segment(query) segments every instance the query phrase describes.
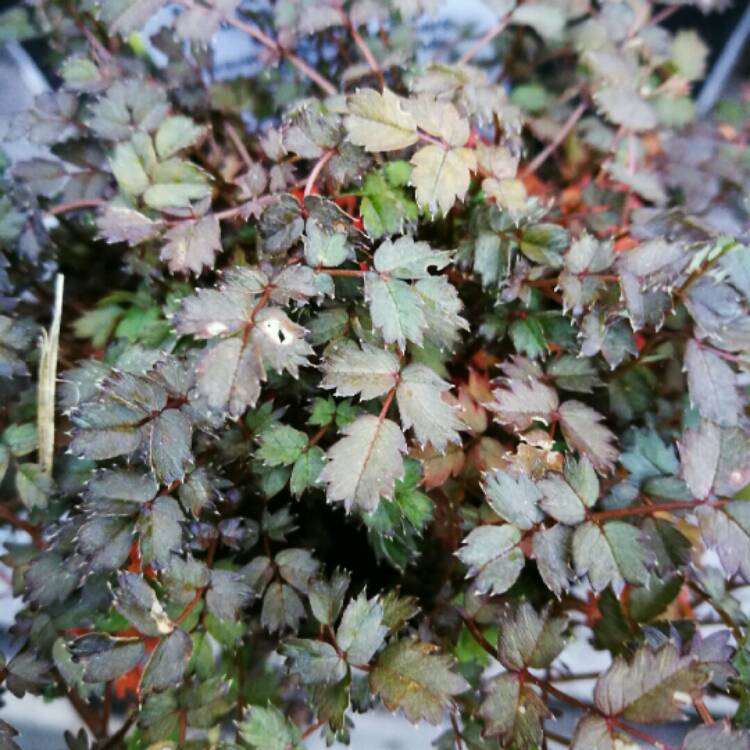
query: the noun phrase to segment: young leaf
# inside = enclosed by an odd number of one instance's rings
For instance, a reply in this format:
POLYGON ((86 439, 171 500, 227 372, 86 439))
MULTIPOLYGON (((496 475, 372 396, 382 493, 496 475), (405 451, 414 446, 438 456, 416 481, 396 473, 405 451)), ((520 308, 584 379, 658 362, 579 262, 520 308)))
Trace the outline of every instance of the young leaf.
POLYGON ((452 696, 463 692, 469 687, 464 678, 451 671, 451 657, 438 653, 435 645, 412 640, 402 640, 391 643, 380 655, 369 676, 370 689, 379 695, 389 710, 401 709, 409 720, 414 723, 424 720, 436 725, 442 720, 445 709, 449 707, 452 696))
POLYGON ((320 475, 320 480, 327 485, 327 497, 330 502, 344 502, 347 511, 355 507, 369 512, 376 508, 382 495, 387 498, 392 497, 395 481, 403 475, 403 461, 402 454, 406 452, 406 444, 401 430, 394 422, 365 414, 344 427, 342 431, 344 437, 328 450, 328 461, 320 475))

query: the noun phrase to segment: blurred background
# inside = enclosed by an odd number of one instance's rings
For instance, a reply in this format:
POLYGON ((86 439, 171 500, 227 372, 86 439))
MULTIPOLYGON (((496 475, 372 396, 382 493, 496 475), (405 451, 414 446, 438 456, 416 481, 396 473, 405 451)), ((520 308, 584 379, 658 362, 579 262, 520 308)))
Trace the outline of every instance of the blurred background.
MULTIPOLYGON (((750 75, 750 1, 740 0, 724 12, 705 15, 693 8, 682 8, 667 21, 669 28, 695 28, 711 50, 706 78, 698 90, 698 117, 708 117, 718 102, 748 94, 741 88, 750 75)), ((46 68, 44 44, 36 39, 21 44, 9 40, 8 16, 0 16, 0 131, 1 149, 12 159, 39 155, 39 148, 20 140, 9 139, 13 117, 29 106, 35 96, 58 85, 55 72, 46 68)), ((5 692, 0 707, 0 717, 19 729, 18 744, 25 750, 63 750, 62 734, 66 730, 76 733, 80 728, 78 717, 65 701, 46 702, 42 697, 27 696, 21 701, 5 692)), ((417 27, 418 38, 426 54, 452 44, 458 28, 462 30, 466 39, 476 38, 496 22, 495 14, 479 0, 446 0, 436 14, 420 20, 417 27)), ((402 718, 384 713, 359 716, 351 745, 356 750, 428 750, 446 727, 412 726, 402 718)), ((231 30, 219 31, 214 43, 219 71, 223 77, 251 76, 260 69, 249 37, 231 30)), ((14 644, 8 631, 22 602, 13 598, 9 570, 0 563, 0 649, 9 656, 14 652, 14 644)), ((596 672, 609 666, 608 655, 586 645, 582 632, 574 648, 566 650, 566 663, 572 672, 596 672)), ((560 706, 555 732, 568 736, 577 717, 567 707, 560 706)), ((660 739, 679 743, 687 728, 683 725, 664 729, 660 739)), ((591 691, 591 681, 566 685, 570 693, 585 697, 591 691)), ((20 534, 0 529, 0 552, 7 541, 23 541, 20 534)), ((325 743, 315 736, 306 745, 312 750, 324 749, 325 743)), ((743 589, 735 595, 745 594, 743 606, 750 614, 750 590, 743 589)), ((14 2, 1 1, 0 13, 14 10, 14 2)), ((722 706, 718 703, 711 708, 715 715, 722 715, 722 706)))

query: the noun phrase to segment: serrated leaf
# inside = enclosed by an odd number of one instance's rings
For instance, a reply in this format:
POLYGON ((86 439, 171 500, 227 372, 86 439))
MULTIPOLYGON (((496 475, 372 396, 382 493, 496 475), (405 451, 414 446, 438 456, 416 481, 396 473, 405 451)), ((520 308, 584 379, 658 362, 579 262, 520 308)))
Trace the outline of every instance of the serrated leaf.
POLYGON ((149 462, 158 481, 168 485, 175 481, 183 481, 188 467, 194 463, 191 448, 192 442, 192 425, 182 412, 175 409, 166 409, 152 422, 148 440, 148 448, 149 462))
POLYGON ((308 594, 311 608, 314 616, 322 625, 332 625, 336 620, 343 606, 344 598, 350 582, 350 575, 337 569, 331 577, 330 581, 315 579, 310 582, 308 594))
POLYGON ((402 454, 406 452, 406 444, 400 428, 390 420, 364 414, 341 430, 344 437, 327 451, 328 462, 321 473, 320 480, 327 485, 327 497, 330 502, 344 502, 346 509, 358 508, 367 511, 375 509, 382 495, 387 498, 393 495, 395 481, 404 474, 402 454))
POLYGON ((463 677, 451 671, 451 658, 437 652, 437 646, 412 640, 402 640, 391 644, 381 653, 369 676, 370 689, 379 695, 389 710, 401 709, 409 720, 415 723, 423 719, 435 725, 442 720, 445 709, 449 707, 452 696, 462 693, 469 687, 463 677))
POLYGON ((384 395, 396 385, 400 367, 399 358, 391 352, 364 342, 360 346, 350 341, 345 341, 341 344, 332 346, 322 366, 324 377, 320 385, 324 388, 335 388, 335 395, 345 397, 359 395, 362 400, 367 400, 384 395))
POLYGON ((114 595, 113 606, 140 632, 147 636, 158 637, 170 633, 174 627, 153 590, 142 577, 134 573, 122 573, 118 578, 118 586, 114 595))
POLYGON ((610 86, 602 88, 595 92, 594 99, 598 107, 602 110, 606 117, 614 123, 625 127, 636 132, 644 132, 657 126, 656 115, 651 105, 637 93, 627 86, 610 86))
POLYGON ((183 221, 167 232, 164 236, 165 243, 162 248, 160 258, 166 262, 171 273, 184 273, 191 272, 198 275, 202 272, 204 267, 210 269, 214 267, 216 256, 222 250, 219 221, 214 214, 209 214, 196 221, 183 221))
POLYGON ((462 330, 468 331, 470 327, 467 321, 459 314, 463 308, 463 304, 455 287, 443 276, 432 276, 419 280, 413 288, 420 299, 422 312, 426 321, 425 337, 440 348, 452 351, 460 340, 462 330))
POLYGON ((729 502, 720 508, 707 506, 698 508, 696 512, 698 519, 701 536, 705 545, 710 548, 715 549, 724 570, 729 578, 739 572, 746 580, 750 580, 750 502, 743 500, 729 502))
POLYGON ((523 552, 517 547, 521 539, 521 532, 514 526, 508 524, 500 526, 481 526, 474 529, 463 541, 463 545, 456 554, 469 569, 468 576, 475 578, 474 587, 478 593, 502 594, 514 584, 523 569, 525 561, 523 552))
POLYGON ((430 277, 429 269, 442 270, 451 262, 451 253, 444 251, 433 250, 427 242, 416 241, 410 236, 406 235, 394 241, 388 239, 381 243, 373 256, 373 265, 379 273, 406 280, 413 279, 424 279, 430 277))
POLYGON ((416 121, 412 114, 405 110, 398 96, 386 88, 380 93, 372 89, 361 89, 348 98, 348 114, 344 121, 349 140, 356 145, 362 146, 369 152, 398 150, 409 146, 417 142, 418 138, 416 121))
POLYGON ((585 519, 588 509, 594 505, 599 495, 599 482, 590 461, 585 457, 577 462, 571 459, 567 461, 565 469, 565 479, 553 474, 537 483, 544 496, 541 502, 541 506, 548 515, 565 524, 576 525, 580 523, 585 519))
POLYGON ((575 529, 572 542, 573 555, 577 576, 587 575, 590 583, 595 591, 601 591, 610 584, 617 593, 621 591, 626 582, 642 584, 647 580, 649 556, 638 529, 630 524, 619 521, 610 521, 602 526, 588 521, 575 529))
POLYGON ((290 465, 295 463, 307 446, 308 438, 306 434, 290 426, 279 423, 274 423, 264 430, 259 436, 260 447, 256 455, 268 466, 290 465))
POLYGON ((474 151, 466 148, 455 148, 445 149, 439 146, 431 144, 423 147, 415 153, 411 160, 414 167, 410 180, 416 191, 416 198, 419 206, 433 215, 441 213, 446 215, 457 200, 463 200, 469 188, 471 180, 471 173, 477 169, 477 163, 474 151))
POLYGON ((532 557, 536 562, 539 573, 544 583, 558 598, 569 589, 573 574, 569 561, 571 553, 572 530, 561 524, 557 524, 547 529, 541 529, 534 534, 532 541, 532 557))
POLYGON ((327 231, 313 218, 307 220, 304 241, 304 248, 305 258, 311 266, 318 266, 335 267, 340 265, 348 259, 352 253, 346 233, 338 231, 327 231))
POLYGON ((700 689, 709 680, 709 673, 703 669, 694 657, 681 657, 673 643, 668 643, 657 651, 648 646, 641 646, 630 663, 621 657, 617 658, 609 669, 598 679, 594 692, 595 705, 606 716, 621 716, 627 720, 642 723, 677 721, 683 718, 683 710, 692 703, 692 698, 700 695, 700 689))
POLYGON ((337 683, 345 677, 347 670, 346 662, 337 652, 331 644, 316 640, 292 638, 285 641, 282 645, 280 651, 286 658, 286 665, 292 673, 298 676, 303 684, 330 684, 337 683))
POLYGON ((176 629, 169 635, 162 639, 151 655, 145 667, 140 683, 140 692, 147 693, 152 691, 158 692, 179 686, 182 681, 193 647, 191 638, 186 632, 180 629, 176 629))
POLYGON ((498 640, 498 658, 508 670, 519 671, 527 667, 538 668, 547 668, 562 651, 565 646, 564 633, 568 624, 566 617, 550 617, 548 609, 539 614, 529 602, 522 602, 520 606, 514 607, 512 612, 508 606, 503 611, 499 622, 500 630, 498 640))
POLYGON ((445 450, 449 442, 460 443, 461 438, 457 431, 463 426, 458 416, 456 408, 442 398, 442 394, 450 390, 450 384, 444 381, 430 368, 421 364, 412 364, 403 369, 396 392, 396 396, 402 424, 405 430, 413 428, 420 445, 424 446, 428 442, 441 453, 445 450))
POLYGON ((383 622, 383 608, 377 596, 369 600, 363 592, 357 598, 350 601, 343 613, 342 618, 336 633, 336 640, 340 649, 345 652, 347 663, 354 665, 367 665, 383 643, 390 629, 383 622))
POLYGON ((303 603, 299 596, 291 586, 277 582, 272 582, 265 592, 261 614, 261 625, 270 632, 278 632, 288 630, 296 631, 299 626, 299 622, 306 616, 303 603))
POLYGON ((603 418, 601 414, 579 401, 571 400, 563 403, 558 410, 561 429, 566 442, 583 456, 587 457, 593 466, 601 473, 606 473, 612 470, 619 453, 614 445, 615 437, 611 431, 600 423, 603 418))
POLYGON ((698 427, 686 429, 679 445, 683 476, 694 497, 698 499, 706 498, 712 489, 717 472, 721 450, 721 430, 712 422, 703 419, 698 427))
POLYGON ((365 275, 365 296, 369 304, 372 323, 381 333, 386 343, 397 343, 400 349, 405 350, 407 339, 421 347, 423 340, 423 334, 427 324, 421 297, 416 294, 412 285, 396 278, 384 278, 375 273, 370 272, 365 275))
POLYGON ((509 425, 518 430, 526 430, 536 421, 548 423, 551 415, 558 407, 559 402, 556 390, 532 378, 527 380, 510 379, 505 387, 493 391, 494 401, 484 404, 486 408, 495 413, 497 421, 504 425, 509 425))
POLYGON ((166 0, 104 0, 100 5, 100 15, 112 34, 118 33, 126 35, 140 30, 150 18, 166 4, 166 0))
POLYGON ((423 95, 407 100, 403 106, 413 115, 419 128, 429 134, 443 140, 450 146, 463 146, 469 138, 470 129, 468 121, 460 115, 457 109, 450 101, 438 100, 423 95))
POLYGON ((685 354, 685 367, 687 371, 688 387, 691 401, 705 419, 714 421, 721 426, 729 427, 737 425, 742 406, 737 390, 735 374, 729 365, 716 354, 701 347, 697 341, 691 339, 688 343, 685 354))
POLYGON ((270 705, 266 708, 252 705, 249 709, 249 716, 238 725, 243 740, 256 750, 297 750, 301 739, 299 731, 276 707, 270 705))
POLYGON ((103 634, 93 633, 81 637, 72 642, 70 648, 74 661, 83 664, 83 681, 92 683, 105 682, 115 679, 128 672, 140 663, 145 653, 143 642, 138 639, 128 638, 113 638, 103 634))
POLYGON ((524 474, 513 475, 505 470, 498 470, 486 476, 484 488, 487 501, 490 506, 501 518, 522 530, 528 530, 532 528, 544 518, 538 506, 543 495, 533 481, 524 474))
POLYGON ((542 740, 544 720, 551 717, 551 713, 539 696, 528 686, 522 685, 520 675, 508 673, 495 677, 489 685, 487 693, 478 710, 478 714, 484 721, 486 735, 499 738, 503 747, 531 748, 540 746, 542 740))
POLYGON ((181 150, 195 144, 205 131, 188 117, 181 115, 169 117, 160 124, 155 136, 155 145, 157 153, 160 159, 166 159, 173 156, 181 150))
POLYGON ((101 237, 108 243, 126 242, 131 246, 135 246, 152 239, 159 235, 164 226, 161 221, 155 221, 135 210, 125 207, 106 205, 97 216, 97 224, 101 237))
POLYGON ((716 722, 712 725, 696 727, 689 732, 684 739, 683 750, 740 750, 750 750, 750 733, 745 729, 733 729, 731 724, 726 720, 716 722))
POLYGON ((299 498, 306 489, 313 487, 318 484, 319 478, 326 461, 326 456, 324 451, 318 446, 312 446, 301 454, 294 463, 290 479, 290 490, 295 497, 299 498))

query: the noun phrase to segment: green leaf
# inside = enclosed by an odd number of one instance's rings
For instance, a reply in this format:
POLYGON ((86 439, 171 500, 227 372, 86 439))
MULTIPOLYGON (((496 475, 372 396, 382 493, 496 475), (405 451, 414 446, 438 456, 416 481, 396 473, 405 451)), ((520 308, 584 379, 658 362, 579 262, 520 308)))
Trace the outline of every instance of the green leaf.
POLYGON ((412 114, 405 110, 399 97, 387 88, 380 93, 372 89, 361 89, 349 97, 347 104, 349 113, 344 121, 349 140, 371 152, 398 150, 409 146, 417 142, 418 138, 416 121, 412 114))
POLYGON ((687 371, 688 387, 691 401, 705 419, 714 421, 721 426, 731 427, 737 425, 742 406, 737 390, 735 374, 727 362, 711 351, 701 347, 697 341, 691 339, 687 345, 685 355, 685 367, 687 371))
POLYGON ((307 446, 308 438, 306 434, 287 425, 275 423, 264 430, 259 436, 260 447, 256 455, 268 466, 290 465, 295 463, 307 446))
POLYGON ((343 437, 327 451, 328 462, 320 475, 320 480, 327 485, 327 495, 330 502, 344 502, 346 509, 359 508, 367 511, 376 508, 382 495, 387 498, 393 496, 394 482, 404 474, 402 454, 406 452, 406 444, 401 430, 394 422, 364 414, 342 429, 343 437))
POLYGON ((319 579, 313 579, 310 583, 308 595, 313 614, 320 624, 331 625, 336 621, 343 605, 345 595, 350 583, 350 575, 337 569, 332 575, 330 581, 319 579))
POLYGON ((405 430, 413 428, 420 445, 424 446, 428 442, 440 453, 444 452, 449 442, 460 443, 461 438, 458 432, 464 426, 458 416, 456 407, 444 400, 443 394, 448 392, 451 386, 425 365, 412 364, 403 369, 396 392, 396 396, 402 424, 405 430))
POLYGON ((317 445, 311 447, 302 453, 295 461, 290 479, 290 490, 294 496, 298 498, 302 495, 304 491, 315 486, 318 482, 321 473, 326 461, 325 452, 317 445))
POLYGON ((536 318, 530 317, 514 320, 509 327, 509 333, 516 351, 525 355, 532 359, 545 356, 548 350, 547 341, 544 330, 540 322, 536 318))
POLYGON ((572 530, 561 524, 557 524, 547 529, 542 529, 534 534, 532 541, 532 556, 536 562, 539 573, 544 583, 558 598, 569 589, 569 585, 574 576, 569 564, 571 550, 572 530))
POLYGON ((523 552, 517 547, 521 539, 521 532, 514 526, 507 524, 500 526, 481 526, 474 529, 463 541, 463 545, 456 554, 469 569, 468 576, 475 578, 474 586, 477 593, 501 594, 508 590, 517 580, 523 569, 525 560, 523 552))
POLYGON ((238 726, 243 740, 256 750, 296 750, 300 747, 301 737, 298 729, 275 707, 270 705, 266 708, 251 706, 248 711, 248 715, 238 726))
POLYGON ((47 508, 48 498, 52 491, 53 485, 51 478, 44 473, 37 463, 22 463, 17 466, 16 475, 16 488, 24 506, 30 510, 37 508, 47 508))
POLYGON ((583 522, 586 517, 588 509, 596 503, 599 495, 599 482, 590 461, 584 457, 578 462, 572 459, 567 460, 565 470, 565 479, 555 475, 551 475, 538 483, 538 487, 544 496, 541 502, 541 506, 546 513, 562 523, 573 526, 583 522))
POLYGON ((367 665, 383 643, 389 631, 388 627, 383 623, 383 608, 377 596, 369 600, 362 592, 356 599, 350 601, 343 613, 336 635, 336 640, 339 647, 345 654, 348 663, 354 665, 367 665))
POLYGON ((451 697, 465 691, 469 687, 463 677, 451 671, 451 657, 437 653, 437 646, 413 640, 401 640, 390 644, 380 655, 369 676, 370 689, 380 696, 385 706, 390 710, 402 709, 409 720, 414 723, 424 720, 436 725, 442 720, 445 709, 450 706, 451 697))
POLYGON ((132 143, 117 143, 110 164, 114 175, 118 183, 123 190, 131 195, 138 196, 145 192, 148 188, 150 183, 144 162, 132 143))

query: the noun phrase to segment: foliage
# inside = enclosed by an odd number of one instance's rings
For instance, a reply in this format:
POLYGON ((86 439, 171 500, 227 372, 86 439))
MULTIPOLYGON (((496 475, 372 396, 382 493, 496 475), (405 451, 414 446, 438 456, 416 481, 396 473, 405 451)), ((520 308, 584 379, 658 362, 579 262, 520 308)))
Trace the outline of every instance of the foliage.
MULTIPOLYGON (((357 714, 380 706, 447 728, 438 748, 546 748, 555 739, 580 750, 650 747, 657 741, 646 726, 696 715, 706 724, 685 734, 683 750, 750 747, 750 674, 744 614, 732 589, 750 582, 750 435, 747 420, 750 305, 748 109, 746 101, 726 105, 718 122, 693 124, 691 84, 703 77, 707 50, 694 31, 671 32, 660 25, 681 3, 656 7, 644 0, 486 0, 498 23, 477 42, 454 28, 432 57, 423 53, 421 15, 435 10, 431 1, 48 0, 10 11, 7 36, 44 36, 60 84, 8 128, 42 147, 40 156, 4 165, 0 198, 1 523, 20 532, 7 544, 3 560, 22 603, 0 680, 15 695, 69 698, 89 732, 66 737, 69 748, 297 748, 319 731, 330 744, 347 741, 357 714), (570 646, 585 643, 612 656, 586 701, 564 687, 570 646), (52 330, 39 372, 60 363, 54 416, 49 376, 37 378, 39 331, 50 328, 54 276, 65 274, 59 353, 52 330), (237 77, 220 64, 216 34, 228 27, 252 41, 250 67, 237 77), (569 738, 551 721, 562 702, 581 716, 569 738), (110 735, 111 712, 124 712, 124 724, 110 735)), ((0 721, 0 746, 15 748, 15 729, 0 721)))

